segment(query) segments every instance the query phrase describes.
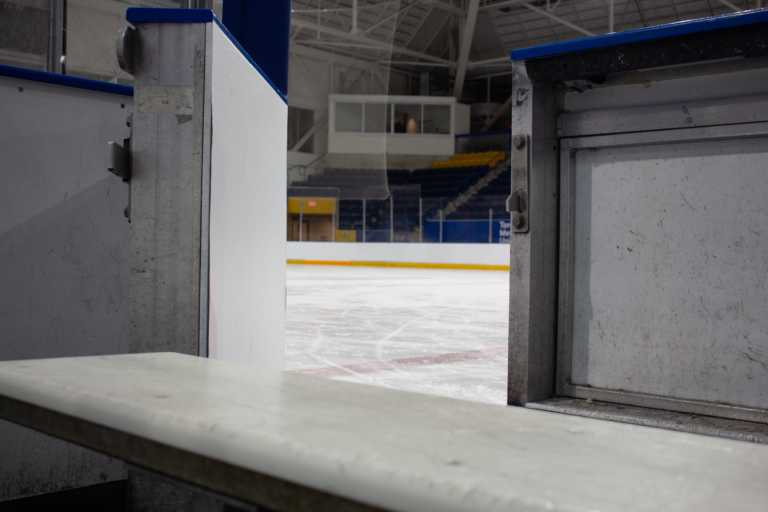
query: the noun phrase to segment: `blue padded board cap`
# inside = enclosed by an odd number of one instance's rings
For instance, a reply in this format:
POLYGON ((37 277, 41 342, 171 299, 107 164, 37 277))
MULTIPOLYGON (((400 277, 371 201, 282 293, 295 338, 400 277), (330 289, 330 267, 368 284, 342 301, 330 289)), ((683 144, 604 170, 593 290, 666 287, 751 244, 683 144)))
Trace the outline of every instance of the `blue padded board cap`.
POLYGON ((129 86, 98 81, 63 75, 2 65, 0 65, 0 76, 4 76, 34 81, 103 92, 117 94, 127 96, 133 96, 134 92, 133 87, 129 86))
POLYGON ((290 21, 291 0, 224 0, 222 17, 224 25, 265 73, 280 92, 284 95, 288 93, 288 72, 290 21))
POLYGON ((759 23, 768 22, 768 7, 749 11, 745 11, 723 15, 627 31, 601 35, 568 41, 520 49, 512 51, 510 57, 512 61, 518 61, 536 58, 621 45, 709 31, 729 28, 759 23))

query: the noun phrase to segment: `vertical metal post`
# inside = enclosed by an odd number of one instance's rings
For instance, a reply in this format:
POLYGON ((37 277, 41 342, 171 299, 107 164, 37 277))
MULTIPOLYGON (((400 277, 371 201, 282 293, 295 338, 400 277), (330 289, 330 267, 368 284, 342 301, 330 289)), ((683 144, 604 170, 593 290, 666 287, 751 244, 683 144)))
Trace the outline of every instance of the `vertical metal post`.
POLYGON ((337 222, 337 218, 336 213, 337 212, 336 205, 337 199, 333 198, 332 229, 332 241, 335 242, 335 234, 337 222))
POLYGON ((440 210, 439 229, 439 243, 443 243, 443 209, 440 210))
POLYGON ((419 199, 419 242, 423 244, 423 227, 422 223, 423 205, 422 207, 423 201, 421 197, 419 199))
POLYGON ((303 201, 300 201, 300 208, 299 229, 299 242, 304 241, 302 240, 303 224, 303 201))
POLYGON ((363 243, 367 242, 366 241, 366 199, 364 198, 363 200, 362 223, 363 243))
POLYGON ((61 61, 63 40, 63 5, 61 0, 49 0, 48 40, 48 44, 46 60, 46 72, 60 74, 62 65, 61 61))
POLYGON ((352 24, 351 33, 353 34, 357 34, 358 32, 358 0, 353 0, 352 24))
MULTIPOLYGON (((613 34, 614 30, 614 0, 608 0, 609 2, 609 28, 608 32, 613 34)), ((760 0, 756 0, 758 1, 758 9, 760 0)))
POLYGON ((493 217, 493 208, 489 209, 489 238, 488 243, 492 243, 492 237, 493 217))
POLYGON ((394 212, 393 205, 393 196, 394 195, 390 194, 390 243, 394 242, 394 219, 393 210, 394 212))

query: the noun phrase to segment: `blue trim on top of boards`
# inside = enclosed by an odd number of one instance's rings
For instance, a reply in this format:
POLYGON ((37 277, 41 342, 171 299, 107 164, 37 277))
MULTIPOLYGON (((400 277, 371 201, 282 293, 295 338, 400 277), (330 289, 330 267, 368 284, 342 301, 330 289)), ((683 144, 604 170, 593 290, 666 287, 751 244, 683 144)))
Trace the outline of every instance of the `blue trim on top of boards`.
POLYGON ((456 138, 463 137, 461 138, 472 137, 476 137, 480 136, 491 135, 504 134, 511 135, 511 130, 497 130, 496 131, 480 132, 463 134, 459 134, 455 135, 456 138))
POLYGON ((128 96, 133 96, 134 92, 133 87, 128 86, 63 75, 2 65, 0 65, 0 76, 4 76, 77 88, 97 91, 128 96))
POLYGON ((145 22, 195 23, 204 23, 215 22, 246 59, 260 74, 280 97, 283 102, 287 104, 287 99, 239 43, 213 12, 212 10, 198 9, 154 8, 142 8, 132 7, 127 10, 126 15, 126 20, 133 24, 145 22))
POLYGON ((242 54, 254 67, 280 97, 287 106, 288 103, 287 98, 283 94, 250 56, 240 44, 232 35, 218 18, 214 14, 214 22, 220 27, 224 33, 242 54))
POLYGON ((568 41, 513 50, 510 55, 511 61, 517 61, 563 54, 640 42, 741 26, 764 22, 768 22, 768 8, 749 10, 717 16, 668 24, 657 26, 595 36, 568 41))

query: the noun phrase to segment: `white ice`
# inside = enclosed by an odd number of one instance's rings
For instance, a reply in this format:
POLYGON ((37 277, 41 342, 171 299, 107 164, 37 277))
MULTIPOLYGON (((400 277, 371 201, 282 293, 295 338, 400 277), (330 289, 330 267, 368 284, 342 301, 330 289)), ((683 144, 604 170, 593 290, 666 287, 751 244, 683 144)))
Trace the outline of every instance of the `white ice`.
POLYGON ((506 404, 508 288, 508 272, 500 271, 287 265, 286 367, 287 371, 301 371, 337 379, 494 404, 506 404))

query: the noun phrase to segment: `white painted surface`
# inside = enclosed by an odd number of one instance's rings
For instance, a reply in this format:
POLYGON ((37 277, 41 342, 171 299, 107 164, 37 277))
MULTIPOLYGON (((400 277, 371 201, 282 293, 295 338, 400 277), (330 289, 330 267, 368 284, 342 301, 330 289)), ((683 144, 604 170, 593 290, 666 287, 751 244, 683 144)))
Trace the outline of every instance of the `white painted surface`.
POLYGON ((428 263, 449 264, 500 265, 509 266, 509 244, 480 244, 376 243, 339 243, 317 242, 287 242, 287 259, 294 260, 346 261, 373 262, 428 263))
POLYGON ((287 269, 286 370, 348 381, 499 405, 506 405, 509 272, 501 271, 352 267, 309 265, 289 265, 287 269))
POLYGON ((414 134, 332 134, 328 138, 328 147, 329 153, 370 154, 381 154, 386 153, 394 155, 431 155, 452 156, 455 150, 454 135, 414 134))
POLYGON ((768 291, 765 284, 768 273, 768 208, 768 145, 766 139, 733 140, 578 152, 576 170, 576 255, 574 293, 573 382, 597 387, 768 408, 768 291))
POLYGON ((184 355, 165 353, 0 363, 0 388, 6 396, 229 464, 393 511, 572 511, 605 510, 629 512, 655 510, 703 512, 729 510, 763 512, 768 495, 768 446, 512 407, 502 407, 310 377, 184 355))
POLYGON ((213 30, 212 83, 212 122, 213 126, 211 169, 209 357, 271 368, 282 368, 284 355, 285 247, 286 218, 285 209, 287 105, 216 25, 211 23, 213 30))
POLYGON ((454 113, 454 134, 456 135, 470 133, 470 117, 471 109, 469 105, 456 103, 454 113))

